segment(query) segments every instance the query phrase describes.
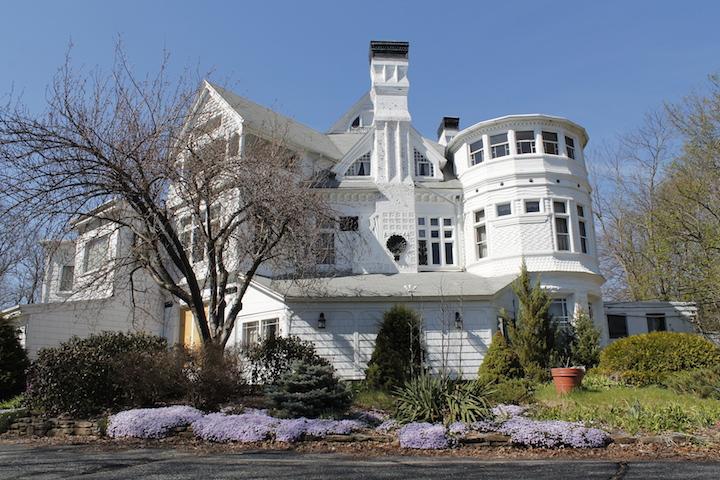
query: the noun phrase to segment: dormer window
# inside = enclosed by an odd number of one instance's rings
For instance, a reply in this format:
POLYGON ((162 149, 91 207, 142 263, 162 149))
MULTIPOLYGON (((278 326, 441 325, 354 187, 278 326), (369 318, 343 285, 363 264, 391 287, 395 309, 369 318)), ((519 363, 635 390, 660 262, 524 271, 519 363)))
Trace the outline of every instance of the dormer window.
POLYGON ((369 152, 356 159, 346 172, 345 176, 370 176, 371 160, 371 156, 370 152, 369 152))
POLYGON ((414 149, 415 176, 430 177, 434 176, 434 167, 432 163, 424 154, 420 152, 416 149, 414 149))
POLYGON ((351 125, 351 128, 360 128, 361 126, 361 117, 359 116, 357 116, 353 121, 351 125))

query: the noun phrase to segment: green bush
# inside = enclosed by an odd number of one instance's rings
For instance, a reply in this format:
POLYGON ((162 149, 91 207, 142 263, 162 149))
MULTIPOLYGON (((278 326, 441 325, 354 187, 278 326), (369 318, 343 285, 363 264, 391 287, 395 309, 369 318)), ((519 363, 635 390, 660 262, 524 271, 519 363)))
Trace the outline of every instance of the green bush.
POLYGON ((341 414, 347 411, 352 402, 350 392, 336 377, 332 366, 325 364, 314 364, 296 360, 292 365, 290 369, 281 375, 277 382, 267 388, 268 395, 274 415, 285 418, 308 417, 316 417, 334 414, 341 414))
POLYGON ((478 371, 478 381, 485 383, 496 383, 511 379, 518 379, 524 377, 524 372, 518 356, 510 346, 501 332, 497 331, 478 371))
POLYGON ((492 404, 510 404, 519 405, 532 403, 534 400, 534 394, 537 384, 527 379, 507 379, 494 383, 485 385, 488 391, 487 399, 492 404))
POLYGON ((421 373, 422 358, 423 354, 420 335, 422 323, 420 318, 413 310, 398 304, 385 313, 377 335, 375 347, 368 365, 366 373, 366 380, 369 388, 389 391, 395 387, 402 385, 413 376, 421 373))
POLYGON ((594 367, 598 364, 601 349, 600 346, 600 332, 588 314, 581 311, 576 317, 573 326, 573 338, 570 345, 570 363, 575 366, 583 366, 589 369, 594 367))
POLYGON ((433 423, 442 422, 449 424, 459 421, 466 423, 472 423, 488 416, 489 408, 485 386, 476 382, 455 381, 443 376, 433 376, 425 374, 409 380, 404 387, 396 390, 396 406, 394 418, 402 423, 419 422, 428 422, 433 423))
POLYGON ((272 384, 284 373, 289 370, 293 362, 298 361, 319 365, 329 365, 328 361, 317 355, 313 343, 301 340, 298 336, 281 337, 273 335, 268 337, 258 345, 249 348, 245 353, 250 369, 250 377, 252 382, 256 384, 272 384))
POLYGON ((663 385, 673 391, 679 394, 689 394, 697 396, 701 398, 711 398, 720 400, 720 365, 716 365, 715 367, 711 368, 681 371, 668 374, 663 381, 663 385))
POLYGON ((616 341, 602 351, 598 368, 601 372, 633 385, 661 384, 666 376, 673 372, 697 369, 709 368, 720 364, 720 349, 711 342, 698 335, 686 333, 664 332, 655 332, 647 334, 630 336, 616 341))
POLYGON ((26 371, 29 365, 29 361, 26 353, 20 342, 19 335, 19 330, 6 319, 0 317, 0 401, 14 396, 20 393, 25 389, 26 371))
POLYGON ((98 413, 104 410, 121 406, 134 395, 128 392, 134 387, 122 383, 122 369, 132 367, 122 360, 129 355, 142 354, 161 354, 167 351, 167 341, 161 337, 140 333, 103 332, 83 339, 76 336, 56 347, 41 349, 36 360, 31 365, 28 376, 28 402, 31 407, 42 410, 50 414, 67 413, 83 416, 98 413))

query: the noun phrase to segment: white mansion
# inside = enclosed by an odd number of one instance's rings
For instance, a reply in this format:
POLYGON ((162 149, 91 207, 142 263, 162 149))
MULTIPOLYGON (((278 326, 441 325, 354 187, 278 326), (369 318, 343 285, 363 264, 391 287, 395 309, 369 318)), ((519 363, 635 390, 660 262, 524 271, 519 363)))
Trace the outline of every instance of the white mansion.
MULTIPOLYGON (((671 303, 613 304, 608 316, 600 292, 604 280, 599 269, 593 222, 593 210, 584 153, 589 138, 583 127, 567 119, 543 114, 522 114, 481 121, 461 129, 458 117, 443 117, 435 139, 425 138, 413 127, 408 106, 408 44, 404 42, 370 42, 370 91, 338 118, 326 133, 318 132, 207 82, 202 93, 217 102, 236 126, 233 135, 262 135, 262 127, 276 121, 287 122, 288 137, 311 162, 324 164, 334 175, 334 181, 323 188, 341 216, 337 229, 329 228, 324 235, 333 252, 325 258, 339 274, 321 280, 323 295, 309 297, 289 281, 258 276, 246 296, 234 334, 236 344, 248 344, 272 333, 297 335, 314 342, 319 353, 329 358, 344 378, 360 378, 371 355, 378 324, 384 312, 397 302, 409 305, 422 315, 429 362, 435 369, 441 364, 468 378, 474 375, 498 326, 499 311, 504 308, 512 315, 518 307, 510 286, 524 258, 530 272, 537 272, 553 297, 552 313, 559 321, 569 321, 580 308, 588 312, 602 332, 603 342, 625 335, 656 329, 690 330, 686 317, 692 309, 671 303)), ((94 300, 72 300, 73 278, 87 266, 89 257, 111 255, 124 245, 117 233, 103 244, 85 240, 92 225, 77 223, 78 239, 63 244, 49 260, 41 304, 20 306, 7 311, 26 327, 26 345, 32 355, 43 346, 54 345, 73 334, 85 335, 102 330, 140 328, 165 336, 172 342, 192 343, 196 334, 184 308, 148 285, 142 311, 131 308, 126 294, 110 287, 94 300)))

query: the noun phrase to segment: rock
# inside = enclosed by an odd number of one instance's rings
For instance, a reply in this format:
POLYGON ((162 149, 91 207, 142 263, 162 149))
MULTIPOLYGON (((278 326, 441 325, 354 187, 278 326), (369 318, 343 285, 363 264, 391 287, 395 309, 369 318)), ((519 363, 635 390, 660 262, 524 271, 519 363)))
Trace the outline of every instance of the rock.
POLYGON ((81 420, 79 421, 75 421, 73 425, 77 428, 90 428, 95 426, 94 422, 89 421, 85 420, 81 420))
POLYGON ((622 445, 626 445, 633 444, 637 443, 638 439, 635 437, 624 435, 619 434, 617 435, 612 435, 611 438, 611 442, 614 443, 622 445))
POLYGON ((670 439, 669 437, 661 436, 647 436, 643 437, 639 437, 637 440, 638 443, 643 444, 665 444, 669 443, 670 439))
POLYGON ((77 428, 77 427, 73 429, 73 435, 80 436, 90 436, 94 435, 93 429, 89 428, 77 428))
POLYGON ((484 433, 476 432, 470 432, 460 439, 460 444, 475 444, 498 445, 506 444, 510 443, 510 436, 505 435, 493 432, 484 433))

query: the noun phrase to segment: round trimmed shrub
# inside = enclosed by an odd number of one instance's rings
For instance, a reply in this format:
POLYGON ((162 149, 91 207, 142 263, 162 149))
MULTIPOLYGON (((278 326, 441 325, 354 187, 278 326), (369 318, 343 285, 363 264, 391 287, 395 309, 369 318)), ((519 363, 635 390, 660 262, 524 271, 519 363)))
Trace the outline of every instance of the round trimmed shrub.
POLYGON ((4 400, 12 397, 22 392, 25 388, 26 370, 29 365, 28 357, 20 342, 19 335, 19 330, 7 320, 0 318, 0 400, 4 400))
MULTIPOLYGON (((56 347, 40 349, 36 360, 32 364, 28 373, 28 401, 31 406, 51 414, 67 413, 82 416, 94 414, 126 404, 129 396, 128 390, 138 386, 126 384, 127 377, 122 371, 130 357, 136 362, 143 358, 152 358, 153 354, 165 355, 168 347, 166 341, 163 337, 140 333, 104 332, 84 338, 74 337, 56 347), (140 352, 150 356, 139 356, 140 352)), ((144 394, 134 396, 145 398, 144 394)))
POLYGON ((603 350, 600 357, 599 371, 633 385, 661 384, 668 373, 713 367, 720 363, 720 349, 710 341, 697 334, 669 332, 654 332, 646 334, 630 336, 616 341, 603 350))

